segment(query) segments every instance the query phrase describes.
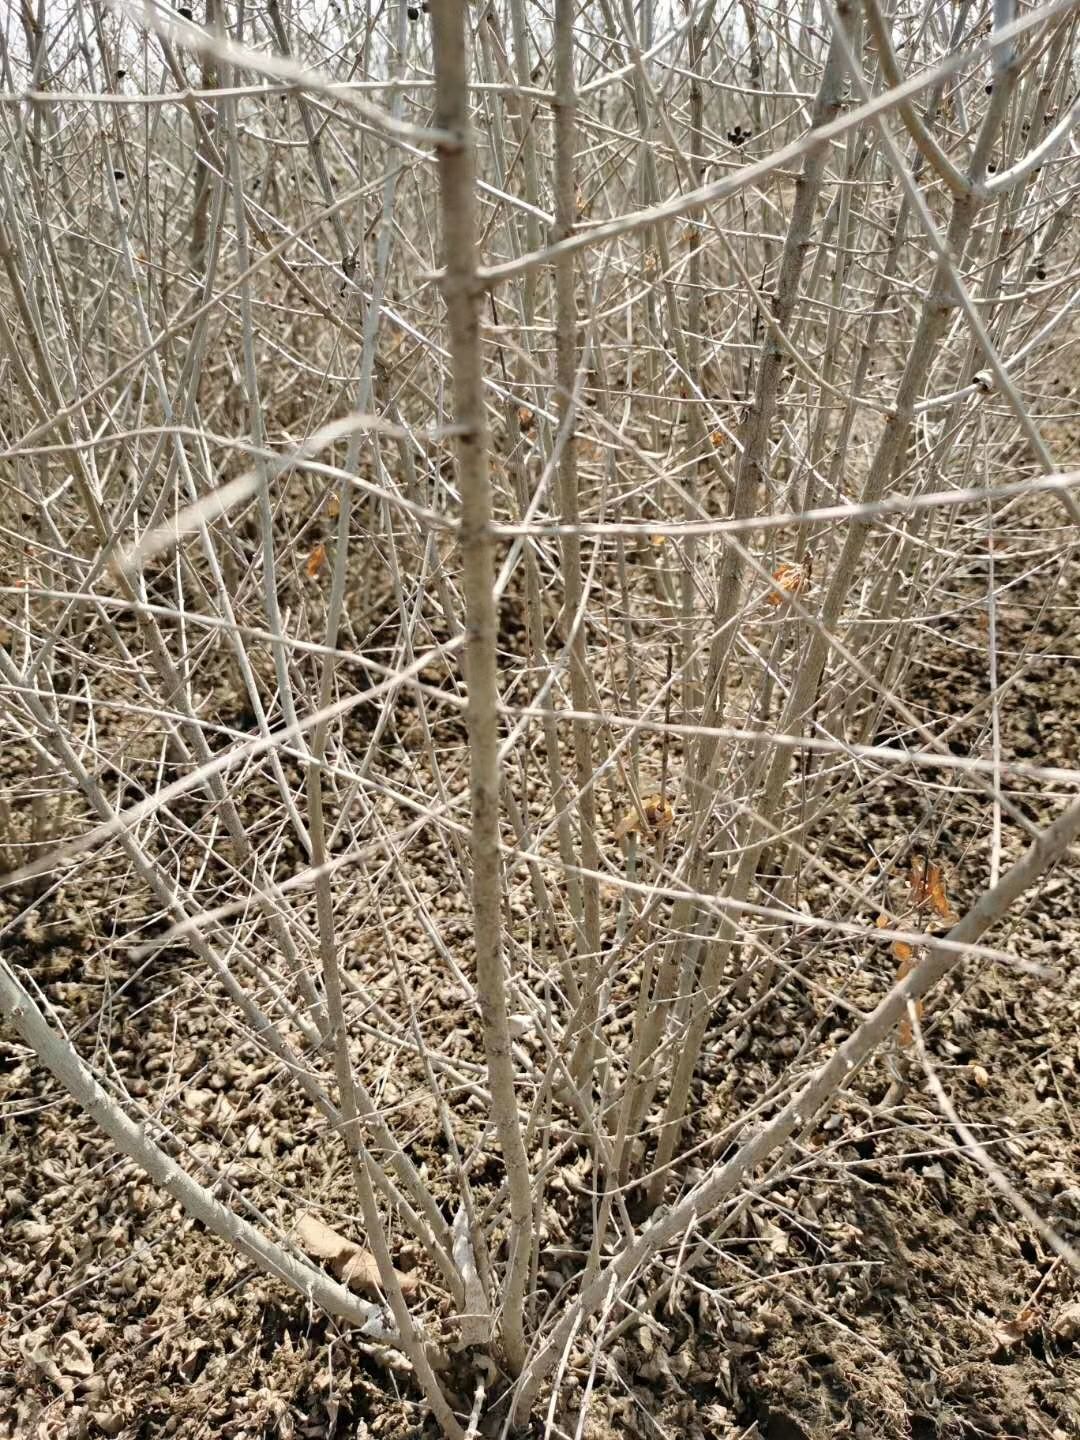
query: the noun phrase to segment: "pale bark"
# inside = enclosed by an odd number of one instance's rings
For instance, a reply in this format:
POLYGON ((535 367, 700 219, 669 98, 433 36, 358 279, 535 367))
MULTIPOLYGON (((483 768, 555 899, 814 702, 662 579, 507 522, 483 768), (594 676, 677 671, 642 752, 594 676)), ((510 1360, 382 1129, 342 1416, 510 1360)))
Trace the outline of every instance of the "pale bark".
POLYGON ((477 986, 491 1094, 491 1117, 501 1146, 509 1184, 511 1220, 498 1332, 508 1366, 518 1373, 525 1359, 524 1303, 532 1250, 532 1189, 517 1107, 502 940, 498 737, 497 626, 494 592, 494 548, 480 319, 481 289, 477 281, 475 167, 468 98, 465 35, 468 10, 463 0, 432 0, 431 11, 435 61, 437 125, 454 138, 439 143, 438 155, 445 272, 443 283, 452 365, 461 503, 459 539, 465 596, 467 719, 470 765, 472 895, 477 986))

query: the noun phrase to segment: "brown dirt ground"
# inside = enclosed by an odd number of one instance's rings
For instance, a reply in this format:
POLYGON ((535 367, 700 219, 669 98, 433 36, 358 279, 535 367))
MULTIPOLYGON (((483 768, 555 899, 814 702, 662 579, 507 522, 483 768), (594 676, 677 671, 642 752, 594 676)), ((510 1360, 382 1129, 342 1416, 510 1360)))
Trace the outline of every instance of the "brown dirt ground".
MULTIPOLYGON (((959 1150, 910 1058, 894 1048, 866 1069, 776 1179, 709 1227, 705 1252, 656 1308, 638 1291, 641 1316, 603 1354, 584 1435, 802 1440, 978 1440, 978 1436, 1080 1438, 1080 1293, 1076 1279, 959 1150)), ((426 1424, 407 1371, 229 1253, 124 1162, 11 1038, 0 1033, 0 1436, 269 1440, 273 1437, 417 1436, 426 1424)), ((206 1167, 228 1153, 230 1184, 284 1228, 310 1203, 343 1229, 355 1231, 343 1161, 273 1065, 224 1020, 216 992, 180 944, 133 972, 127 952, 158 925, 152 904, 104 858, 52 893, 9 939, 8 957, 29 972, 67 1029, 138 1098, 159 1104, 176 1141, 206 1167)), ((1080 969, 1080 873, 1063 865, 993 941, 1059 972, 1052 984, 1007 967, 968 967, 926 1006, 929 1055, 962 1116, 1029 1201, 1072 1245, 1080 1245, 1080 969)), ((819 952, 818 989, 791 989, 744 1027, 718 1038, 700 1075, 690 1141, 705 1142, 796 1063, 805 1067, 846 1032, 828 988, 866 1005, 891 982, 887 955, 862 960, 841 944, 819 952)), ((1010 666, 1028 642, 1038 653, 1002 702, 1004 753, 1077 766, 1076 564, 1063 577, 1050 566, 1016 587, 1002 613, 1002 647, 1010 666)), ((963 788, 930 794, 899 782, 875 788, 813 841, 833 863, 857 867, 921 827, 947 863, 954 905, 978 893, 990 870, 985 801, 963 788)), ((977 616, 978 579, 959 579, 956 612, 927 627, 906 692, 931 718, 975 704, 985 691, 985 636, 977 616)), ((593 1182, 587 1157, 570 1147, 546 1209, 539 1296, 557 1306, 589 1229, 593 1182)), ((365 1038, 356 1055, 419 1160, 440 1161, 446 1146, 420 1081, 365 1038)), ((406 909, 391 916, 430 1037, 468 1060, 477 1049, 452 979, 420 959, 406 909)), ((469 919, 460 897, 439 894, 439 844, 426 841, 431 891, 449 937, 467 944, 469 919)), ((586 1351, 571 1357, 558 1424, 572 1435, 589 1369, 586 1351)), ((394 984, 370 975, 371 951, 354 955, 353 981, 393 1005, 394 984)), ((1017 784, 1016 799, 1038 821, 1054 809, 1037 787, 1017 784)), ((1003 538, 1002 567, 1022 565, 1024 522, 1003 538)), ((500 1170, 494 1155, 476 1181, 489 1195, 500 1170)), ((982 716, 956 738, 961 754, 975 745, 982 716)), ((1014 827, 1005 826, 1006 862, 1020 847, 1014 827)), ((199 833, 206 820, 196 804, 183 816, 199 833)), ((420 1267, 431 1317, 440 1299, 420 1267)), ((404 1246, 398 1264, 419 1263, 404 1246)), ((3 764, 24 763, 11 746, 3 764)))

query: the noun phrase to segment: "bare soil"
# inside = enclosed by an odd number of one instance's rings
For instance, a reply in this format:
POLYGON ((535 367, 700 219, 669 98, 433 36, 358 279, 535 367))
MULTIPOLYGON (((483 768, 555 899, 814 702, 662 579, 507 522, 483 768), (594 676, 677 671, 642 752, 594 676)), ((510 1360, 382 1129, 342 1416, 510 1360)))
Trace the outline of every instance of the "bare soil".
MULTIPOLYGON (((648 1291, 673 1274, 674 1254, 636 1292, 637 1315, 602 1354, 584 1436, 763 1436, 771 1440, 979 1440, 979 1436, 1080 1438, 1080 1284, 963 1150, 927 1088, 913 1049, 895 1044, 866 1069, 782 1170, 691 1240, 707 1242, 656 1304, 648 1291)), ((0 1434, 25 1440, 106 1435, 122 1440, 420 1435, 430 1428, 408 1369, 249 1267, 148 1184, 9 1035, 0 1034, 0 1434)), ((49 892, 7 935, 7 951, 88 1057, 154 1110, 205 1181, 226 1162, 228 1188, 286 1231, 309 1206, 344 1232, 360 1237, 343 1157, 271 1063, 241 1032, 182 942, 138 965, 131 949, 161 928, 155 908, 110 852, 49 892)), ((1062 866, 990 942, 1052 974, 974 962, 928 1003, 923 1019, 929 1057, 959 1113, 1009 1179, 1067 1242, 1080 1247, 1080 872, 1062 866)), ((710 1162, 727 1125, 794 1065, 805 1069, 847 1032, 848 1015, 835 997, 872 1004, 894 978, 888 954, 835 943, 816 953, 812 985, 789 987, 740 1027, 729 1022, 751 998, 733 996, 701 1071, 688 1141, 710 1162)), ((1076 561, 1063 570, 1050 557, 1013 587, 1000 610, 1002 755, 1050 765, 1077 766, 1076 561)), ((917 833, 948 868, 951 902, 960 909, 987 884, 993 853, 984 795, 935 775, 923 784, 887 777, 814 838, 823 855, 849 873, 917 833)), ((925 627, 904 696, 932 722, 981 706, 955 737, 956 753, 986 753, 986 616, 975 574, 949 614, 925 627)), ((568 1140, 544 1217, 539 1307, 560 1305, 588 1244, 595 1180, 586 1153, 568 1140)), ((433 960, 405 907, 387 917, 429 1040, 475 1064, 479 1042, 453 976, 433 960)), ((357 1038, 357 1059, 415 1159, 437 1171, 447 1147, 421 1075, 367 1035, 357 1038)), ((414 866, 467 964, 469 917, 463 897, 443 891, 439 844, 420 838, 414 866)), ((349 955, 351 983, 394 1015, 400 993, 373 929, 369 949, 349 955)), ((1026 534, 1067 537, 1045 512, 1001 536, 1000 574, 1025 573, 1026 534)), ((589 1369, 588 1347, 571 1356, 556 1425, 573 1436, 589 1369)), ((1054 814, 1052 786, 1018 781, 1008 792, 1034 823, 1054 814)), ((441 1296, 416 1255, 400 1245, 398 1265, 417 1268, 426 1312, 437 1325, 441 1296)), ((118 744, 129 770, 155 762, 130 734, 118 744)), ((501 1169, 494 1153, 476 1175, 481 1194, 492 1194, 501 1169)), ((223 680, 219 712, 232 725, 245 707, 223 680)), ((1023 849, 1018 826, 1005 823, 1002 864, 1023 849)), ((260 825, 260 793, 255 783, 243 800, 253 827, 260 825)), ((11 744, 0 763, 13 776, 28 760, 11 744)), ((27 906, 27 895, 6 896, 1 921, 27 906)), ((207 818, 191 804, 194 855, 207 818)), ((889 744, 898 730, 884 718, 876 741, 889 744)), ((407 714, 394 727, 407 756, 407 714)), ((478 1129, 462 1103, 462 1134, 478 1129)))

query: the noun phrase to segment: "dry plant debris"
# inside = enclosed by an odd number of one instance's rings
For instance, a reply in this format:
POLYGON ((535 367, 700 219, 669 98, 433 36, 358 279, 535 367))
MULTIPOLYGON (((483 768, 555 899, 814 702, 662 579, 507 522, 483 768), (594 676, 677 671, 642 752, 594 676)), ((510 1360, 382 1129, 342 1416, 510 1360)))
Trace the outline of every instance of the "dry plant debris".
POLYGON ((653 794, 643 798, 640 807, 635 804, 625 812, 614 829, 614 839, 621 840, 633 834, 643 833, 655 839, 671 828, 674 822, 674 809, 670 801, 660 794, 653 794))
POLYGON ((792 596, 807 594, 811 584, 813 567, 812 557, 808 554, 799 564, 784 562, 772 574, 774 585, 766 596, 766 604, 777 606, 792 596))
MULTIPOLYGON (((296 1226, 296 1236, 301 1246, 309 1255, 328 1262, 338 1279, 353 1289, 376 1296, 383 1295, 377 1262, 369 1250, 344 1236, 309 1213, 302 1216, 296 1226)), ((414 1274, 397 1272, 397 1278, 405 1296, 414 1296, 419 1282, 414 1274)))
POLYGON ((492 1440, 517 1417, 534 1440, 984 1440, 1080 1440, 1080 1308, 1067 1248, 1080 1246, 1080 873, 1077 866, 1080 539, 1075 102, 1080 8, 856 5, 865 48, 824 7, 807 26, 782 7, 484 3, 215 5, 164 12, 53 0, 7 10, 0 121, 0 1440, 463 1440, 492 1440), (1031 1210, 1017 1213, 979 1166, 941 1096, 1031 1210), (947 959, 934 942, 954 927, 983 948, 947 959), (897 983, 919 992, 915 1035, 897 983), (1015 46, 991 43, 1014 10, 1015 46))

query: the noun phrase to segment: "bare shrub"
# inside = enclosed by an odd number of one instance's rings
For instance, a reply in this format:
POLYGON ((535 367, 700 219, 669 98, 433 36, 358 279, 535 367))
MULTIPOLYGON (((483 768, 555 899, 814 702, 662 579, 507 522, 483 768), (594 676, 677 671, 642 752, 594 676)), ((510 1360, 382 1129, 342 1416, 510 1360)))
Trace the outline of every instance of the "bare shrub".
POLYGON ((94 918, 93 1006, 72 1035, 28 949, 0 958, 0 1003, 16 1035, 130 1158, 226 1243, 367 1338, 400 1349, 444 1433, 557 1413, 570 1356, 585 1355, 578 1435, 607 1343, 688 1274, 754 1195, 798 1172, 825 1111, 847 1093, 887 1105, 922 1079, 936 995, 994 965, 1025 964, 1030 989, 1059 980, 1056 951, 1006 913, 1035 888, 1080 832, 1076 753, 1025 741, 1009 698, 1065 645, 1077 571, 1075 4, 936 8, 894 20, 877 0, 841 6, 526 4, 241 7, 208 0, 204 16, 165 7, 9 9, 0 128, 0 399, 4 934, 16 948, 55 906, 94 918), (180 1050, 196 1015, 224 1054, 253 1056, 290 1113, 289 1136, 340 1163, 356 1232, 307 1254, 298 1228, 331 1194, 276 1186, 271 1166, 228 1180, 245 1151, 229 1133, 196 1147, 183 1116, 186 1070, 136 1086, 109 1058, 112 996, 166 955, 175 978, 140 1015, 167 1008, 180 1050), (741 1059, 767 1019, 772 1081, 736 1103, 741 1059), (363 1253, 366 1280, 322 1262, 363 1253), (978 693, 949 688, 973 664, 978 693))

